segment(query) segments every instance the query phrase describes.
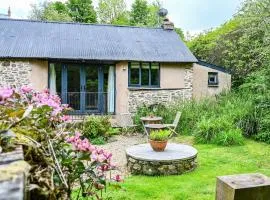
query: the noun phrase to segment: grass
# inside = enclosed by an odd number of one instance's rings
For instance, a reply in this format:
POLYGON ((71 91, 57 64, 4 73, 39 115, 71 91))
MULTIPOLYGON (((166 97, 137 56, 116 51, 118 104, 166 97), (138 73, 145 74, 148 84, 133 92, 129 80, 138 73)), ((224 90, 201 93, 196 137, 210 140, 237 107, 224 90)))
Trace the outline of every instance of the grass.
MULTIPOLYGON (((196 170, 190 173, 178 176, 153 177, 139 176, 131 176, 125 179, 124 183, 121 184, 122 188, 117 190, 109 190, 106 194, 114 199, 121 200, 170 200, 211 200, 215 199, 215 191, 216 177, 224 175, 243 173, 253 173, 258 172, 270 176, 270 145, 245 139, 245 145, 240 146, 222 147, 219 146, 206 144, 194 145, 198 152, 198 166, 196 170)), ((176 139, 183 142, 191 142, 193 138, 189 136, 185 136, 176 139)))

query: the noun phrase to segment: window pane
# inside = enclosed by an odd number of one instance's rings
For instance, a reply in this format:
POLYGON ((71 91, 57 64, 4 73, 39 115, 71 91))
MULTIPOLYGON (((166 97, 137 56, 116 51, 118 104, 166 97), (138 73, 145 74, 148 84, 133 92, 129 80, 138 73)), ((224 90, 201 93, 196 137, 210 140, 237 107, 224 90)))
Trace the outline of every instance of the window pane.
POLYGON ((149 82, 150 64, 148 63, 144 63, 142 64, 141 75, 141 85, 147 86, 150 85, 149 82))
POLYGON ((130 72, 130 84, 133 85, 138 85, 140 83, 139 80, 140 67, 139 63, 131 63, 130 72))
POLYGON ((62 67, 60 63, 56 63, 55 65, 56 79, 56 91, 59 96, 61 96, 61 90, 62 82, 61 84, 62 78, 62 73, 61 75, 62 71, 62 67))
POLYGON ((81 100, 80 96, 81 88, 80 80, 81 76, 80 69, 80 65, 76 64, 68 64, 67 69, 67 103, 75 110, 80 110, 81 100))
POLYGON ((214 72, 209 72, 208 75, 208 84, 215 85, 219 84, 218 83, 218 73, 214 72))
POLYGON ((159 64, 157 63, 152 63, 151 68, 151 85, 156 86, 160 85, 159 84, 159 64))

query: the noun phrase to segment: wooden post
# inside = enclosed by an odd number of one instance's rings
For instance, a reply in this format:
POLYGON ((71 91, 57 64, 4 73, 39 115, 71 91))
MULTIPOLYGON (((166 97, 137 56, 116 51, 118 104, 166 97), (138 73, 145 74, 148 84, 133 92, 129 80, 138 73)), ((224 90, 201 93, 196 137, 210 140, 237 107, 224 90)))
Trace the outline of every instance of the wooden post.
POLYGON ((216 192, 216 200, 269 200, 270 198, 270 179, 266 176, 262 174, 238 174, 240 175, 235 175, 223 176, 217 177, 216 192))

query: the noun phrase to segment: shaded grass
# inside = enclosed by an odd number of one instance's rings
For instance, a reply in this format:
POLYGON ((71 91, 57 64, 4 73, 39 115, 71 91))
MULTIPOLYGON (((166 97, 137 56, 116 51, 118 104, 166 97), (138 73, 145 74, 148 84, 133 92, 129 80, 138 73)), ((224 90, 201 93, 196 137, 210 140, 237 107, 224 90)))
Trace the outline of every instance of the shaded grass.
MULTIPOLYGON (((266 144, 257 142, 250 140, 245 140, 245 145, 241 146, 221 147, 219 146, 206 144, 194 145, 198 152, 198 168, 194 171, 190 173, 178 176, 153 177, 139 176, 133 176, 126 178, 125 182, 121 184, 122 189, 118 190, 110 190, 107 195, 118 200, 148 200, 152 199, 159 200, 211 200, 215 198, 215 191, 216 177, 218 176, 241 173, 253 173, 258 172, 270 176, 270 146, 266 144)), ((192 143, 192 136, 184 136, 176 139, 185 143, 192 143)))

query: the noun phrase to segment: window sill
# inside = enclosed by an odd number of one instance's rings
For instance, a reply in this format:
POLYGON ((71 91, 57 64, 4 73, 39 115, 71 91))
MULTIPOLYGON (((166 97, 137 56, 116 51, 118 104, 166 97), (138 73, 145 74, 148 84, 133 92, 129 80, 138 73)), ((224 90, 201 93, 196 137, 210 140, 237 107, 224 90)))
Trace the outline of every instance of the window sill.
POLYGON ((134 87, 130 86, 132 87, 128 87, 128 90, 160 90, 161 88, 157 86, 156 87, 152 86, 154 87, 134 87))
POLYGON ((219 85, 217 84, 210 85, 212 84, 209 85, 208 83, 208 87, 219 87, 219 85))

